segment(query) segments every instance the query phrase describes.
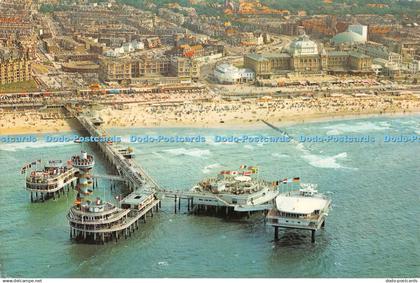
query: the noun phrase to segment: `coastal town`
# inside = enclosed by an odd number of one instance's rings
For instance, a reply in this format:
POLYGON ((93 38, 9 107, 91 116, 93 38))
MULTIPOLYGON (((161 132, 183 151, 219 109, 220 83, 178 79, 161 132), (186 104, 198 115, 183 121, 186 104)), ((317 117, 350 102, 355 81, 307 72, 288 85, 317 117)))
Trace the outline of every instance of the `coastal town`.
POLYGON ((325 1, 316 8, 326 7, 329 12, 305 9, 304 3, 290 9, 273 6, 257 0, 219 1, 142 1, 138 3, 130 1, 20 1, 1 1, 0 96, 0 131, 5 134, 68 130, 72 125, 71 117, 55 106, 69 104, 84 108, 91 107, 99 111, 108 126, 194 126, 207 127, 234 124, 251 124, 263 119, 275 122, 305 122, 322 118, 374 114, 400 114, 418 112, 420 106, 418 81, 420 74, 420 37, 419 18, 415 2, 380 4, 360 2, 351 8, 361 13, 349 15, 345 13, 350 7, 340 1, 325 1), (400 14, 391 13, 397 8, 404 12, 400 14))

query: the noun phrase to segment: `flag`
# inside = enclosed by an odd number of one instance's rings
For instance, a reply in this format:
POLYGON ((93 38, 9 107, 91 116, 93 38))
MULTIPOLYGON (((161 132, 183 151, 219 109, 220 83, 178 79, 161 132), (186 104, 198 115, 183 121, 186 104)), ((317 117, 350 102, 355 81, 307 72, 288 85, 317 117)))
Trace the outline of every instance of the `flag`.
POLYGON ((282 180, 282 184, 283 182, 284 184, 288 183, 289 180, 286 178, 282 180))
POLYGON ((295 177, 291 180, 294 182, 299 182, 300 181, 300 177, 295 177))
POLYGON ((244 169, 248 166, 245 165, 242 165, 241 164, 240 169, 244 169))
POLYGON ((253 167, 251 170, 252 173, 254 174, 258 173, 258 168, 257 167, 253 167))
POLYGON ((272 183, 274 187, 279 185, 279 181, 273 181, 273 183, 272 183))
POLYGON ((251 176, 252 172, 248 171, 246 171, 242 173, 244 174, 242 175, 247 176, 251 176))

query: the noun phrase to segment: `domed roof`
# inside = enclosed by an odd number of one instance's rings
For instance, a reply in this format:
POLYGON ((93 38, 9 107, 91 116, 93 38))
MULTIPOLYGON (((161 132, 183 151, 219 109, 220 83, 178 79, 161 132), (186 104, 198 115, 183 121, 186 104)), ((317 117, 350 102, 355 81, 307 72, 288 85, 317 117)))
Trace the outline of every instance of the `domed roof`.
POLYGON ((365 40, 362 35, 359 34, 354 32, 348 31, 347 31, 335 35, 331 40, 333 43, 338 44, 347 43, 351 44, 356 43, 361 43, 365 42, 365 40))
POLYGON ((318 49, 317 45, 314 41, 310 40, 308 36, 306 34, 302 34, 298 39, 294 41, 290 44, 289 49, 290 54, 295 55, 309 55, 318 54, 318 49))

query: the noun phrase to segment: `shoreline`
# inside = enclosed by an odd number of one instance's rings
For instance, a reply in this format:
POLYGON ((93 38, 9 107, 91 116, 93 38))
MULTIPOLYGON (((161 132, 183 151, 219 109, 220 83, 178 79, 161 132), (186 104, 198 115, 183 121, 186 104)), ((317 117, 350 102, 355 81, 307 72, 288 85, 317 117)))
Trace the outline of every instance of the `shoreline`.
MULTIPOLYGON (((347 112, 335 113, 318 113, 304 114, 296 118, 288 116, 275 119, 260 119, 250 122, 243 123, 243 122, 234 120, 221 123, 214 122, 210 124, 199 124, 191 122, 192 121, 178 123, 176 122, 164 123, 157 125, 134 125, 136 126, 122 124, 118 125, 108 126, 107 129, 125 129, 129 128, 140 129, 172 129, 176 128, 207 129, 257 129, 267 127, 260 120, 264 120, 277 126, 288 126, 336 121, 357 120, 382 117, 387 118, 396 118, 412 116, 420 116, 420 110, 415 111, 408 111, 379 113, 382 111, 375 111, 367 113, 353 113, 351 114, 347 112)), ((56 119, 63 122, 60 126, 56 126, 53 132, 50 127, 46 127, 35 129, 27 127, 20 127, 5 129, 0 130, 0 136, 23 135, 27 134, 28 135, 47 134, 48 133, 53 134, 77 131, 81 130, 80 126, 74 119, 70 118, 71 119, 56 119)))

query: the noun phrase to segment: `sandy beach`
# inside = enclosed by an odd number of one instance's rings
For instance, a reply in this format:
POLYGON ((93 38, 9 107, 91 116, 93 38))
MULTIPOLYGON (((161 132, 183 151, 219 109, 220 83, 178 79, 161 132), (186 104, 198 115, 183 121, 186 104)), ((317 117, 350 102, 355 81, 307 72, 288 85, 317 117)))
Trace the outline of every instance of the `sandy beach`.
MULTIPOLYGON (((227 127, 245 127, 257 124, 260 119, 279 125, 356 117, 363 117, 369 115, 388 115, 420 113, 420 98, 411 95, 391 96, 371 96, 359 97, 348 96, 338 97, 304 97, 269 99, 245 99, 238 101, 227 101, 218 99, 208 102, 189 101, 176 104, 165 103, 143 104, 126 104, 125 107, 105 106, 95 112, 105 121, 105 126, 109 128, 124 127, 197 127, 204 128, 227 127)), ((77 123, 72 119, 67 118, 61 113, 42 113, 33 110, 24 112, 8 112, 0 113, 0 135, 69 131, 78 127, 77 123)))

